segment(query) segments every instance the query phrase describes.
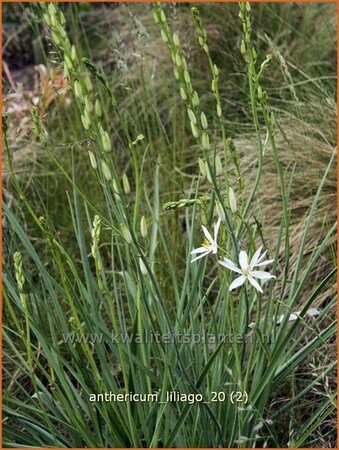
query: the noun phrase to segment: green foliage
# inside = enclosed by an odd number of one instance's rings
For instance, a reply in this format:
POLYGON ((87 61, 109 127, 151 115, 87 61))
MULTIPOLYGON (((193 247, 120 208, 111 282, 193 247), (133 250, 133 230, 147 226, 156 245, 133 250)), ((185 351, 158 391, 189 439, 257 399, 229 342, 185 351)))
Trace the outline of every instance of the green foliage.
MULTIPOLYGON (((320 269, 322 259, 330 258, 336 227, 330 214, 319 230, 321 238, 309 248, 314 223, 318 218, 333 169, 335 152, 327 159, 301 226, 300 237, 295 247, 291 208, 296 167, 284 163, 277 138, 283 127, 276 101, 272 107, 268 79, 274 58, 257 43, 250 3, 239 3, 237 23, 240 49, 234 49, 244 84, 233 95, 243 99, 254 149, 247 168, 243 167, 244 152, 225 113, 223 74, 215 59, 208 33, 204 27, 206 7, 191 10, 200 58, 204 55, 208 70, 208 84, 197 83, 183 40, 167 17, 168 7, 153 5, 153 18, 173 64, 173 80, 163 79, 170 111, 169 119, 162 89, 154 89, 140 68, 139 77, 128 80, 125 92, 84 52, 70 41, 74 31, 66 33, 69 15, 74 23, 74 9, 63 10, 55 3, 41 5, 40 12, 72 94, 75 121, 69 131, 59 118, 68 153, 66 159, 53 130, 35 108, 31 109, 36 142, 62 181, 64 200, 61 212, 68 225, 64 235, 58 232, 60 221, 52 215, 55 204, 48 203, 50 192, 40 194, 38 206, 15 168, 5 121, 4 140, 15 207, 5 201, 4 330, 4 369, 5 379, 3 436, 5 446, 102 447, 304 447, 315 445, 324 423, 334 415, 336 391, 326 382, 335 370, 335 360, 323 360, 304 388, 297 384, 298 372, 331 346, 336 332, 333 285, 336 271, 333 257, 315 281, 313 274, 320 269), (241 249, 252 255, 262 244, 274 261, 271 271, 277 278, 263 285, 263 295, 246 283, 234 291, 228 291, 234 274, 220 265, 220 253, 238 264, 241 249), (257 216, 269 206, 261 193, 270 156, 277 188, 278 226, 272 243, 257 216), (191 263, 191 253, 200 238, 200 224, 210 229, 219 217, 218 253, 191 263), (92 394, 157 394, 159 402, 91 401, 92 394), (167 390, 203 399, 195 402, 166 401, 167 390), (303 405, 316 388, 320 389, 319 402, 310 413, 303 405), (310 310, 325 292, 327 301, 319 305, 319 314, 310 318, 310 310), (171 104, 172 88, 176 89, 182 103, 171 104), (283 402, 277 401, 277 392, 287 389, 283 402), (223 336, 226 341, 210 341, 206 336, 223 336), (292 411, 289 429, 285 413, 292 411), (191 342, 194 336, 206 337, 198 342, 191 342)), ((294 96, 298 93, 286 63, 275 51, 294 96)), ((236 5, 225 5, 232 13, 236 5)))

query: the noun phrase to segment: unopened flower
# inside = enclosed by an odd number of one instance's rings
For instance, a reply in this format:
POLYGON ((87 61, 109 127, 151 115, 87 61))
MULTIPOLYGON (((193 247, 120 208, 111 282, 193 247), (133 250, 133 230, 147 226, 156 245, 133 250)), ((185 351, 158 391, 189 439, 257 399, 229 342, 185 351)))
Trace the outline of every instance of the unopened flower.
POLYGON ((268 260, 264 261, 265 256, 267 252, 266 250, 260 257, 262 245, 255 253, 250 261, 246 252, 242 250, 239 255, 239 260, 240 268, 232 261, 226 258, 218 262, 223 266, 234 272, 235 272, 241 275, 233 281, 229 287, 230 292, 231 291, 243 285, 247 279, 258 291, 262 293, 263 291, 261 287, 255 278, 263 280, 271 279, 276 277, 268 272, 259 270, 254 270, 255 267, 262 267, 272 263, 274 260, 268 260))
POLYGON ((230 209, 231 209, 232 213, 236 213, 237 209, 237 203, 234 191, 233 190, 230 186, 229 189, 228 193, 230 209))
POLYGON ((204 225, 202 225, 202 229, 205 236, 205 239, 201 247, 199 247, 195 249, 191 252, 192 256, 197 254, 199 255, 190 261, 193 262, 203 257, 208 255, 210 253, 216 254, 217 252, 217 238, 221 221, 220 219, 215 223, 214 224, 214 237, 212 237, 210 233, 204 225))

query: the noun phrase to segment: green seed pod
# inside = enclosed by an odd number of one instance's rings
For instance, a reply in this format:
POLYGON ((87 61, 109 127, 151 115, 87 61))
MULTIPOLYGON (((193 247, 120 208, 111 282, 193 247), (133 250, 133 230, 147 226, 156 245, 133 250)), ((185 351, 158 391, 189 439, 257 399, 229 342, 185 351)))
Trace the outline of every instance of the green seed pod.
POLYGON ((96 159, 94 155, 91 151, 88 151, 89 156, 91 165, 94 170, 98 169, 97 168, 97 163, 96 159))
POLYGON ((222 112, 221 108, 219 104, 218 103, 216 108, 217 110, 217 116, 220 118, 222 116, 222 112))
POLYGON ((208 124, 206 116, 204 112, 202 110, 201 115, 201 124, 204 130, 205 128, 205 131, 208 127, 208 124))
POLYGON ((147 224, 145 217, 146 216, 142 216, 141 220, 140 225, 141 234, 143 238, 146 238, 148 233, 147 224))
POLYGON ((179 81, 179 73, 176 67, 173 68, 174 75, 177 81, 178 79, 179 81))
POLYGON ((131 192, 130 187, 129 181, 127 176, 126 173, 124 173, 122 178, 123 186, 124 191, 126 195, 129 195, 130 193, 131 192))
POLYGON ((111 181, 112 177, 112 175, 109 167, 107 163, 103 160, 101 161, 101 165, 102 171, 104 176, 107 181, 111 181))

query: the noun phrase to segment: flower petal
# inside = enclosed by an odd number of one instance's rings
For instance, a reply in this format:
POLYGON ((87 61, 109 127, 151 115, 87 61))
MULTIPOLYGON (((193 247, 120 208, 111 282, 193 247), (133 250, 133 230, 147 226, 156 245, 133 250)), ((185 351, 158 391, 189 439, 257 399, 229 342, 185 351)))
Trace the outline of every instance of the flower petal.
POLYGON ((244 275, 240 275, 242 276, 236 278, 231 284, 229 287, 229 291, 231 291, 239 287, 245 283, 246 277, 244 275))
POLYGON ((259 256, 255 264, 257 265, 259 263, 264 260, 265 257, 267 253, 267 250, 265 250, 260 257, 259 256))
POLYGON ((206 247, 199 247, 197 248, 192 250, 191 252, 192 256, 194 254, 198 254, 204 252, 205 252, 209 249, 206 247))
POLYGON ((253 277, 258 279, 267 280, 272 278, 276 278, 275 276, 270 274, 269 272, 263 271, 251 271, 250 274, 253 277))
POLYGON ((211 243, 213 243, 214 242, 212 237, 208 230, 207 229, 204 225, 202 225, 202 229, 205 236, 207 240, 211 243))
POLYGON ((253 279, 251 275, 248 275, 248 279, 249 281, 253 286, 256 289, 260 292, 263 293, 263 291, 261 287, 257 281, 253 279))
POLYGON ((248 257, 247 253, 245 251, 241 251, 239 255, 239 260, 240 266, 243 271, 247 271, 249 266, 248 257))
POLYGON ((268 260, 255 264, 255 267, 263 267, 270 264, 274 262, 274 260, 268 260))
POLYGON ((209 248, 205 253, 201 253, 200 255, 195 258, 191 260, 191 264, 192 263, 203 257, 208 255, 211 251, 209 248))
POLYGON ((214 242, 217 242, 217 240, 219 229, 221 223, 221 219, 219 218, 217 222, 214 225, 214 242))
POLYGON ((250 262, 250 266, 253 267, 255 266, 258 261, 258 259, 259 259, 262 248, 262 246, 260 246, 256 251, 252 257, 250 262))
POLYGON ((227 258, 224 258, 223 261, 219 261, 220 264, 230 270, 240 274, 242 273, 240 269, 236 266, 234 262, 227 258))

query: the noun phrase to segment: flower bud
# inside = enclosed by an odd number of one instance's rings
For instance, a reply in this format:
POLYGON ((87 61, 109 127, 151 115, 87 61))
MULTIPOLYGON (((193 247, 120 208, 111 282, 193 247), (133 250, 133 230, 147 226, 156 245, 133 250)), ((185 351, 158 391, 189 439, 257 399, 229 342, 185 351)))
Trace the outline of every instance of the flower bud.
POLYGON ((147 223, 145 217, 146 216, 142 216, 141 220, 140 225, 141 234, 143 238, 146 238, 148 233, 147 227, 147 223))
POLYGON ((74 91, 75 95, 77 98, 81 98, 82 96, 82 90, 81 85, 78 80, 75 80, 74 83, 74 91))
POLYGON ((90 121, 87 114, 83 114, 82 116, 81 114, 81 119, 83 126, 86 131, 88 131, 90 127, 90 121))
POLYGON ((192 100, 193 107, 194 106, 198 106, 200 102, 198 94, 195 90, 193 93, 192 100))
POLYGON ((130 244, 132 243, 132 238, 131 234, 129 230, 125 224, 120 224, 120 229, 123 237, 129 245, 130 244))
POLYGON ((185 100, 183 101, 187 100, 187 96, 185 91, 183 87, 180 87, 180 93, 182 100, 185 100))
POLYGON ((173 35, 173 41, 175 46, 178 47, 180 46, 180 41, 178 36, 175 32, 173 35))
POLYGON ((103 160, 101 162, 101 168, 104 176, 107 181, 111 181, 112 177, 112 175, 109 167, 107 163, 103 160))
POLYGON ((112 148, 111 144, 111 140, 109 134, 108 135, 107 131, 102 131, 101 134, 101 140, 103 148, 105 152, 110 152, 112 148))
POLYGON ((215 160, 215 166, 216 176, 218 176, 222 175, 223 171, 221 160, 219 155, 216 155, 215 160))
POLYGON ((201 115, 201 122, 202 128, 206 130, 208 127, 207 119, 205 114, 202 110, 201 115))
POLYGON ((230 209, 231 209, 232 213, 236 213, 237 209, 237 203, 234 191, 233 190, 230 186, 229 189, 228 193, 230 209))
POLYGON ((195 125, 197 124, 197 120, 195 115, 193 111, 189 108, 188 107, 187 111, 190 121, 195 125))
POLYGON ((71 58, 73 62, 76 62, 77 58, 77 54, 76 49, 74 45, 72 45, 71 50, 71 58))
POLYGON ((94 155, 91 151, 88 151, 89 156, 91 165, 94 170, 98 169, 97 168, 97 163, 96 159, 94 155))
POLYGON ((127 176, 126 173, 124 173, 122 178, 123 186, 124 191, 126 195, 129 195, 130 193, 131 192, 130 187, 129 181, 127 176))
POLYGON ((98 98, 97 100, 96 98, 95 103, 95 112, 96 116, 100 118, 102 114, 102 111, 101 104, 98 98))
POLYGON ((206 172, 205 165, 204 161, 200 158, 198 158, 198 162, 200 171, 203 176, 206 176, 206 172))
POLYGON ((144 262, 140 257, 139 259, 139 264, 140 270, 142 274, 143 276, 144 274, 144 276, 148 274, 148 272, 146 266, 144 262))
POLYGON ((203 132, 202 135, 202 146, 205 150, 209 150, 210 145, 209 140, 209 136, 207 132, 203 132))
POLYGON ((192 133, 195 138, 197 139, 199 135, 197 127, 195 126, 193 122, 190 122, 191 126, 192 133))

